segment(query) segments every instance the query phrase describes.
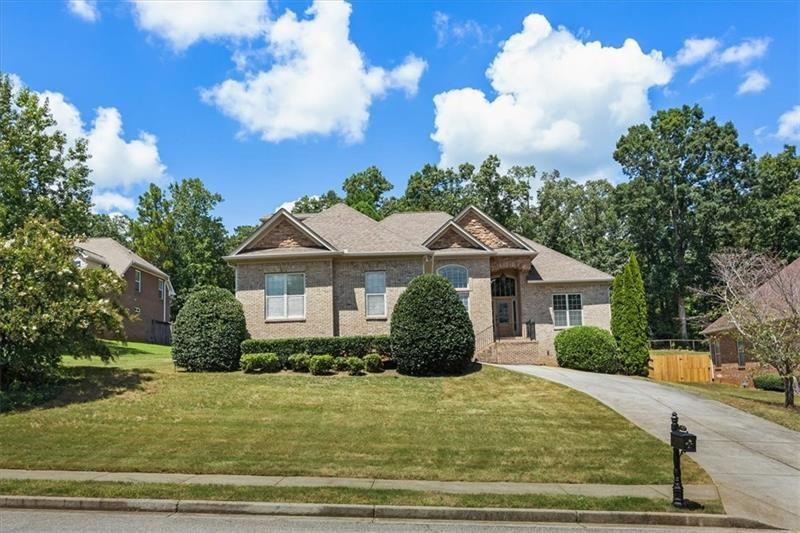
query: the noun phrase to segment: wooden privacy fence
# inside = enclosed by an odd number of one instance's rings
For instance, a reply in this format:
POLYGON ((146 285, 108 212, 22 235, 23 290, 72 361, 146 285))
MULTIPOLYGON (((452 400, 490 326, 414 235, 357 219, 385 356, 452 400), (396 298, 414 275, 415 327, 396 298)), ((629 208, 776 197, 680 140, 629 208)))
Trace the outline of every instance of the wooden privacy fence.
POLYGON ((651 356, 648 365, 650 378, 661 381, 682 382, 697 382, 704 383, 711 382, 713 377, 712 361, 709 355, 705 354, 692 355, 686 354, 676 354, 672 355, 663 355, 651 356))

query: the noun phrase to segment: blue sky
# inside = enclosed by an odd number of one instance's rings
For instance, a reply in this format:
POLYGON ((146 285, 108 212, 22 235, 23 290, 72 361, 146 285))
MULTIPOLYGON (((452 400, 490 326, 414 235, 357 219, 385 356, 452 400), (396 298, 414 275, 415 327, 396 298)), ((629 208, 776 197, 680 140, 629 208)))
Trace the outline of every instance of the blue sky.
POLYGON ((774 152, 800 139, 800 6, 797 2, 617 3, 591 2, 360 2, 348 4, 298 2, 184 3, 51 2, 0 2, 0 68, 50 99, 60 126, 72 136, 89 136, 99 210, 132 212, 136 196, 150 183, 197 176, 226 199, 218 210, 228 228, 252 222, 288 200, 338 187, 346 176, 376 164, 401 194, 409 175, 426 163, 480 162, 488 153, 499 153, 507 164, 525 163, 580 179, 598 176, 621 179, 610 153, 620 133, 658 109, 697 102, 720 121, 731 120, 757 153, 774 152))

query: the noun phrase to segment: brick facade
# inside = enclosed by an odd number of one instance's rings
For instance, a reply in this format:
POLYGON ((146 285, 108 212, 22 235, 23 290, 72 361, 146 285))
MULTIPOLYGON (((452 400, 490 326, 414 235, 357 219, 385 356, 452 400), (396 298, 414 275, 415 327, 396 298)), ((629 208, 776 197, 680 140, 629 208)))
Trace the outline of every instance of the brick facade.
POLYGON ((330 336, 334 334, 332 273, 334 263, 329 259, 315 261, 311 260, 286 261, 252 264, 244 264, 236 266, 236 297, 243 304, 248 332, 254 338, 279 338, 321 336, 330 336), (301 273, 305 273, 306 285, 306 300, 305 311, 306 315, 304 319, 295 319, 267 321, 265 309, 265 277, 267 273, 301 273))
POLYGON ((535 321, 535 336, 539 346, 539 355, 545 357, 551 357, 555 356, 554 339, 559 330, 554 327, 553 320, 552 298, 553 294, 574 294, 578 293, 582 295, 583 315, 583 325, 597 326, 606 329, 610 329, 609 283, 580 283, 551 285, 547 284, 523 283, 522 288, 522 316, 524 321, 531 320, 535 321))
POLYGON ((478 257, 476 258, 455 258, 449 259, 439 258, 431 262, 431 271, 435 273, 438 268, 447 265, 461 265, 467 269, 469 278, 469 313, 476 335, 492 335, 487 329, 491 330, 493 324, 491 291, 490 262, 489 257, 478 257))
POLYGON ((334 282, 334 320, 333 329, 334 335, 348 336, 353 335, 381 335, 389 333, 389 319, 399 297, 411 281, 423 273, 423 257, 411 257, 399 259, 344 260, 333 262, 334 282), (365 273, 371 271, 384 271, 386 284, 386 304, 387 316, 383 318, 368 318, 366 314, 365 273))
POLYGON ((131 267, 125 273, 123 277, 126 284, 125 290, 118 300, 120 304, 136 317, 132 320, 125 320, 123 324, 125 329, 127 339, 133 341, 154 342, 152 320, 170 322, 170 303, 168 291, 165 281, 163 293, 163 300, 159 298, 158 283, 159 277, 141 269, 141 292, 137 292, 134 281, 137 268, 131 267))

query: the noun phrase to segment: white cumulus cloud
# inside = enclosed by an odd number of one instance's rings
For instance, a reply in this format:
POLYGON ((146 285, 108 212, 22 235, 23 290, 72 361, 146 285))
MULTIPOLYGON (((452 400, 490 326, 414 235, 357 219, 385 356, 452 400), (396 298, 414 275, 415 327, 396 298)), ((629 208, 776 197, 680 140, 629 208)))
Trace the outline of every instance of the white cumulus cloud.
POLYGON ((67 4, 71 13, 87 22, 94 22, 100 19, 100 13, 97 7, 97 0, 68 0, 67 4))
POLYGON ((266 0, 161 0, 157 1, 133 0, 133 10, 137 24, 141 29, 154 34, 167 41, 175 51, 181 52, 200 40, 251 38, 263 33, 269 12, 266 0))
POLYGON ((796 142, 800 141, 800 105, 795 105, 794 107, 780 116, 778 120, 778 129, 776 135, 779 139, 792 142, 796 142))
POLYGON ((93 207, 93 211, 106 213, 125 212, 132 212, 135 207, 135 203, 133 199, 118 193, 106 191, 101 193, 93 194, 92 199, 93 207))
POLYGON ((748 71, 743 82, 739 86, 737 92, 740 95, 750 93, 759 93, 766 89, 770 83, 770 79, 758 70, 748 71))
POLYGON ((745 65, 756 59, 765 55, 772 39, 766 38, 750 38, 737 45, 731 46, 722 51, 716 59, 719 64, 734 64, 745 65))
POLYGON ((86 127, 76 106, 69 102, 62 93, 51 91, 38 92, 42 99, 46 99, 51 113, 56 123, 56 128, 65 134, 70 144, 79 138, 86 138, 89 157, 87 164, 92 171, 90 178, 95 184, 95 190, 121 188, 126 190, 136 185, 163 180, 166 176, 166 166, 161 162, 156 137, 149 132, 139 132, 137 139, 125 140, 121 113, 114 107, 98 107, 90 128, 86 127))
POLYGON ((531 14, 525 18, 522 31, 507 39, 486 73, 497 95, 492 101, 482 91, 472 88, 456 89, 435 95, 435 130, 431 138, 439 144, 442 165, 451 166, 466 162, 479 162, 490 154, 498 154, 505 164, 534 164, 541 169, 556 168, 573 177, 584 177, 596 173, 609 174, 613 164, 610 156, 619 137, 633 124, 647 120, 652 111, 648 99, 648 89, 668 83, 672 77, 672 67, 659 51, 643 52, 635 40, 627 38, 621 47, 604 46, 599 42, 583 42, 564 27, 554 29, 545 17, 539 14, 531 14))
POLYGON ((675 60, 678 65, 682 66, 695 64, 708 58, 711 54, 717 50, 720 44, 719 40, 712 38, 690 38, 685 40, 683 46, 677 54, 675 60))
POLYGON ((363 139, 372 101, 393 89, 400 89, 410 97, 416 93, 419 80, 427 65, 423 59, 410 55, 398 66, 390 70, 366 64, 364 56, 349 36, 350 3, 315 1, 306 12, 307 18, 300 18, 289 9, 268 27, 266 37, 272 63, 269 69, 246 73, 243 80, 229 79, 202 92, 202 98, 241 124, 242 132, 260 135, 263 140, 273 142, 313 135, 339 135, 349 142, 357 142, 363 139))

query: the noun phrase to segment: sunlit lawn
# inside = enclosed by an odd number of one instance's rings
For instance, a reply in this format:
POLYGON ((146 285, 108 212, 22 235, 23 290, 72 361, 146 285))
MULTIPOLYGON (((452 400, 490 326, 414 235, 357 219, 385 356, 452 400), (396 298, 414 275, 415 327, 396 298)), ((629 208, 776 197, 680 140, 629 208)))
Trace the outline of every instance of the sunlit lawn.
POLYGON ((796 431, 800 431, 800 410, 797 406, 788 409, 784 407, 784 392, 767 391, 751 388, 742 388, 726 384, 712 383, 686 383, 682 384, 672 383, 670 384, 714 400, 722 402, 796 431))
MULTIPOLYGON (((0 415, 0 468, 7 468, 338 476, 446 480, 497 480, 546 482, 637 483, 671 483, 671 449, 595 400, 560 385, 489 366, 464 376, 440 378, 411 378, 390 373, 362 376, 315 377, 307 375, 247 375, 240 373, 187 373, 174 371, 167 348, 133 344, 118 350, 118 361, 108 366, 100 362, 66 359, 74 380, 46 405, 0 415)), ((708 482, 708 476, 688 459, 684 479, 689 482, 708 482)))

